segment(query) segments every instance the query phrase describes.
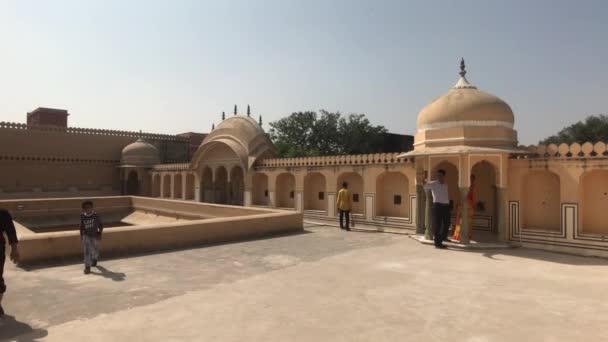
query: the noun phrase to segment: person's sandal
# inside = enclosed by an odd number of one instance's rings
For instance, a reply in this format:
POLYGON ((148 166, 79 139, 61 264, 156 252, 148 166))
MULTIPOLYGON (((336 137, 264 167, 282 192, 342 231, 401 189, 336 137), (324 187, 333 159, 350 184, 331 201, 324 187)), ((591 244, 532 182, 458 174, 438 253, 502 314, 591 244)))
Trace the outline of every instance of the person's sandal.
POLYGON ((84 274, 89 274, 90 272, 90 267, 85 267, 84 272, 84 274))

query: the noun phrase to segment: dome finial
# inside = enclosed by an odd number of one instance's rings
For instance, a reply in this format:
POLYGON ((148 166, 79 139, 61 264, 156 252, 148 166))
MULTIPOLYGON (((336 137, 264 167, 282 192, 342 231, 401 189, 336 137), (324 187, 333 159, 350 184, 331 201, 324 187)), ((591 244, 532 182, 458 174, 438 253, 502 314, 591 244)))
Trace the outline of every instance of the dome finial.
POLYGON ((215 125, 216 124, 212 123, 212 130, 211 128, 212 131, 215 130, 215 125))
POLYGON ((225 120, 225 112, 222 112, 222 120, 225 120))
POLYGON ((237 115, 238 110, 237 112, 237 106, 235 103, 234 108, 234 115, 237 115))
POLYGON ((260 115, 259 118, 259 126, 261 127, 263 124, 262 119, 262 115, 260 115))
POLYGON ((251 113, 250 109, 250 105, 248 103, 247 108, 247 116, 250 117, 251 113))
POLYGON ((465 67, 465 63, 464 58, 461 58, 460 67, 460 71, 459 73, 461 77, 465 77, 466 73, 465 67))

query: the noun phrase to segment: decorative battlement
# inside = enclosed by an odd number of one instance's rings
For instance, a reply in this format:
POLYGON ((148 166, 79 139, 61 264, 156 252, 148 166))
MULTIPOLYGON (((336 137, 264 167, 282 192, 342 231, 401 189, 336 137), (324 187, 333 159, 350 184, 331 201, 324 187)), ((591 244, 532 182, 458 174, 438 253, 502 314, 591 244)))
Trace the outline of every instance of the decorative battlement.
POLYGON ((28 130, 33 131, 61 132, 71 134, 101 135, 106 136, 113 136, 137 138, 141 138, 149 140, 154 140, 175 141, 186 142, 190 140, 185 137, 181 137, 173 135, 159 134, 114 130, 71 127, 64 128, 60 127, 44 126, 29 126, 23 123, 5 122, 0 122, 0 129, 28 130))
POLYGON ((520 148, 525 149, 532 153, 529 155, 525 155, 517 156, 518 159, 543 158, 608 158, 608 152, 606 143, 602 142, 591 143, 590 141, 583 144, 574 143, 569 145, 564 143, 558 145, 554 144, 544 145, 540 145, 520 146, 520 148))
POLYGON ((190 163, 174 163, 170 164, 159 164, 155 165, 152 167, 152 171, 185 171, 190 170, 190 163))
POLYGON ((343 165, 358 165, 381 164, 389 164, 408 163, 408 158, 397 158, 402 153, 380 153, 378 154, 344 155, 311 157, 293 158, 279 158, 265 159, 259 162, 256 166, 259 167, 285 167, 308 166, 320 166, 343 165))

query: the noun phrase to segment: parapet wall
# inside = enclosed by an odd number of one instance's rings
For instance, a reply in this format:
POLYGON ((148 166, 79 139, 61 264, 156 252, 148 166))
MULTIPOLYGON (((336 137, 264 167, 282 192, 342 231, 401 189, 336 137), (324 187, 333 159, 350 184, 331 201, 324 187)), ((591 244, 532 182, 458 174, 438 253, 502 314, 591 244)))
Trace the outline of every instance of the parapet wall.
POLYGON ((292 158, 274 158, 261 160, 256 166, 259 167, 286 167, 309 166, 321 166, 344 165, 359 165, 382 164, 394 164, 405 163, 409 160, 405 158, 397 158, 402 153, 383 153, 379 154, 369 154, 347 155, 292 158))
MULTIPOLYGON (((134 197, 93 198, 100 215, 110 210, 127 209, 142 211, 156 210, 168 212, 208 216, 212 218, 185 220, 104 229, 102 248, 103 257, 125 255, 146 252, 157 252, 171 249, 198 246, 211 243, 220 243, 265 236, 272 234, 303 231, 303 218, 302 213, 287 211, 215 205, 192 202, 134 197)), ((35 233, 23 226, 18 232, 22 265, 51 260, 73 259, 82 255, 82 246, 78 230, 43 233, 35 233)), ((80 202, 85 199, 26 200, 0 201, 0 207, 5 207, 15 214, 15 221, 24 215, 48 215, 50 220, 56 212, 71 212, 78 216, 80 202)))
POLYGON ((587 142, 582 144, 577 143, 569 144, 564 143, 560 144, 539 145, 521 146, 522 149, 527 149, 532 154, 519 156, 518 158, 603 158, 608 157, 608 150, 605 142, 587 142))
POLYGON ((2 172, 0 179, 0 198, 31 197, 48 197, 45 193, 62 193, 70 196, 85 192, 106 195, 119 193, 121 188, 120 173, 117 167, 120 162, 122 149, 142 136, 158 148, 163 162, 188 161, 189 139, 175 136, 110 130, 29 126, 25 124, 0 122, 0 168, 2 172))

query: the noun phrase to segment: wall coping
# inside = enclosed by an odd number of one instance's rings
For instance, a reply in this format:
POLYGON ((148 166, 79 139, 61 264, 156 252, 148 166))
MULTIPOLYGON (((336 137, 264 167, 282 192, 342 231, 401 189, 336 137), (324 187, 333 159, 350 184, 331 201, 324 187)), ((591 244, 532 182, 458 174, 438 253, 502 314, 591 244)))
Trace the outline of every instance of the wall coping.
POLYGON ((61 127, 45 126, 29 126, 24 123, 4 122, 3 120, 0 124, 0 129, 23 130, 36 131, 57 132, 71 134, 100 135, 103 136, 113 136, 137 138, 141 138, 149 140, 177 141, 184 142, 188 142, 189 138, 173 135, 135 132, 129 131, 114 130, 73 127, 69 127, 65 128, 61 127))

